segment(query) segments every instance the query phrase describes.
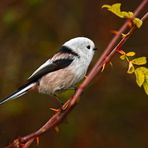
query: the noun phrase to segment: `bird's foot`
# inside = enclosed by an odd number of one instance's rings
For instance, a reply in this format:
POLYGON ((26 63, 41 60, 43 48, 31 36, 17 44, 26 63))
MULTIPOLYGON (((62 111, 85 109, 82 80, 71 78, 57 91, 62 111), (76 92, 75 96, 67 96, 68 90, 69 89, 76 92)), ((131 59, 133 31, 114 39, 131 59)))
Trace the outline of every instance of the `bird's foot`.
POLYGON ((62 106, 64 104, 55 93, 54 96, 58 103, 62 106))

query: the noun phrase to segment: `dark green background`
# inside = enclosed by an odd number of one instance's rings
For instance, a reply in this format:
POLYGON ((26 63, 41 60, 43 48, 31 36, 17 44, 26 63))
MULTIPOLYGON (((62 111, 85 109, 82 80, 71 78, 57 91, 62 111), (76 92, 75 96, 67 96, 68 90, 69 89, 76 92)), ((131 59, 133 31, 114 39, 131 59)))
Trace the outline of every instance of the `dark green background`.
MULTIPOLYGON (((36 68, 54 54, 63 43, 71 38, 79 36, 85 36, 91 38, 96 44, 98 50, 90 67, 93 66, 113 36, 111 30, 116 30, 125 22, 100 7, 104 4, 111 4, 117 2, 122 2, 124 10, 129 10, 133 11, 139 4, 142 0, 118 1, 108 0, 59 0, 1 0, 0 3, 0 97, 2 98, 12 92, 26 80, 36 68)), ((59 127, 61 132, 57 133, 53 130, 49 131, 40 138, 40 148, 98 148, 148 148, 148 98, 142 89, 137 87, 134 76, 126 74, 127 67, 126 63, 122 62, 116 54, 112 60, 113 66, 107 66, 103 73, 98 74, 81 97, 80 102, 63 123, 59 127)), ((15 138, 28 134, 36 130, 44 124, 52 114, 49 108, 54 107, 58 105, 55 99, 49 96, 34 93, 30 93, 17 100, 12 101, 0 106, 0 147, 4 147, 15 138)), ((127 42, 123 48, 126 51, 135 51, 138 56, 148 56, 148 46, 147 42, 148 24, 146 21, 142 28, 135 33, 127 42)), ((66 100, 73 92, 67 92, 61 96, 62 100, 66 100)), ((146 10, 139 15, 142 16, 146 10)), ((36 147, 35 143, 32 147, 36 147)))

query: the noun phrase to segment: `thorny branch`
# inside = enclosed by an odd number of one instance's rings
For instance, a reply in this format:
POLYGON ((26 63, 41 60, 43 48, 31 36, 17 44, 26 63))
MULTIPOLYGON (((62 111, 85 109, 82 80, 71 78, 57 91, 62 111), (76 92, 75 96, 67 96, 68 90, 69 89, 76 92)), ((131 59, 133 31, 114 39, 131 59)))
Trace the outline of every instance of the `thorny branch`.
MULTIPOLYGON (((48 130, 54 128, 60 124, 66 116, 67 116, 77 103, 79 99, 80 96, 87 86, 98 73, 99 72, 101 71, 102 66, 110 61, 111 57, 115 54, 117 50, 120 50, 123 45, 126 41, 137 29, 137 27, 135 26, 133 26, 124 38, 123 37, 115 47, 115 45, 118 40, 121 36, 122 33, 125 32, 128 27, 130 20, 127 20, 119 30, 118 32, 108 45, 107 47, 102 54, 95 65, 90 72, 86 78, 83 82, 79 87, 75 93, 73 97, 72 97, 60 108, 58 112, 57 112, 38 130, 28 135, 14 140, 11 144, 6 147, 9 148, 21 148, 19 147, 27 148, 31 145, 33 141, 48 130)), ((143 9, 147 5, 148 1, 148 0, 143 0, 139 6, 137 8, 134 13, 134 17, 138 15, 143 9)), ((146 13, 142 19, 143 22, 148 16, 148 13, 146 13)))

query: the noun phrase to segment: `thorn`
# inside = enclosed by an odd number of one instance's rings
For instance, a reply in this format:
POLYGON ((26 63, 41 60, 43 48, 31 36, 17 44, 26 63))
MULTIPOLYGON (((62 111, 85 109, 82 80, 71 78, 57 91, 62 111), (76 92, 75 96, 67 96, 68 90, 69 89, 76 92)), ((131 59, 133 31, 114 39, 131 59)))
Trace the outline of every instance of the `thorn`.
POLYGON ((40 130, 44 133, 46 130, 47 129, 43 128, 40 130))
POLYGON ((131 28, 132 26, 132 22, 130 20, 128 23, 128 27, 131 28))
POLYGON ((61 104, 59 105, 63 105, 63 103, 56 94, 54 94, 55 98, 58 102, 59 103, 61 104))
POLYGON ((85 74, 84 78, 88 78, 87 77, 85 74))
POLYGON ((117 35, 119 32, 116 30, 111 30, 111 33, 115 35, 117 35))
POLYGON ((68 106, 70 101, 69 100, 62 106, 62 110, 66 110, 68 106))
POLYGON ((36 143, 38 146, 40 141, 39 137, 34 138, 36 139, 36 143))
POLYGON ((123 55, 127 54, 122 50, 118 49, 116 50, 119 54, 123 55))
MULTIPOLYGON (((121 34, 122 38, 126 37, 131 34, 129 33, 125 34, 123 33, 121 34)), ((115 35, 117 35, 119 32, 115 30, 112 30, 111 33, 115 35)), ((131 25, 131 27, 132 27, 132 26, 131 25)))
POLYGON ((103 64, 101 71, 102 73, 104 71, 106 64, 103 64))
MULTIPOLYGON (((19 147, 23 148, 24 146, 24 144, 21 144, 20 139, 20 138, 16 139, 15 139, 13 143, 14 147, 18 148, 16 147, 21 148, 19 147)), ((12 147, 11 145, 10 147, 12 147)), ((8 147, 9 147, 9 146, 8 145, 8 147)))
POLYGON ((25 144, 20 144, 21 148, 24 148, 25 144))
POLYGON ((55 127, 54 128, 57 133, 59 133, 59 127, 57 126, 55 127))
POLYGON ((62 110, 54 108, 50 108, 50 110, 56 112, 60 112, 62 110))
POLYGON ((122 36, 122 38, 124 38, 128 35, 123 33, 121 34, 122 36))
POLYGON ((112 62, 110 62, 111 68, 113 66, 112 62))
POLYGON ((122 38, 128 37, 130 34, 131 33, 123 34, 125 33, 120 34, 122 35, 122 38))

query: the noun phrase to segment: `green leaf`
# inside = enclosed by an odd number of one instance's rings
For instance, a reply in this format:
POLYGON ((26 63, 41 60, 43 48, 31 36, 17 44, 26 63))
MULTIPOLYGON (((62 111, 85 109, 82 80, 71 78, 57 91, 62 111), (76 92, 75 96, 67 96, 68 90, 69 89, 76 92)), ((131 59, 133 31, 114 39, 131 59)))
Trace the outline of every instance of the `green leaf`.
POLYGON ((133 66, 132 62, 129 62, 129 67, 127 73, 132 74, 135 70, 134 66, 133 66))
POLYGON ((136 81, 139 87, 141 87, 143 85, 145 78, 145 76, 142 70, 138 68, 135 70, 136 81))
POLYGON ((134 52, 130 52, 126 53, 126 56, 132 57, 133 55, 134 57, 136 53, 134 52))
POLYGON ((148 95, 148 83, 144 82, 146 83, 143 83, 143 87, 147 95, 148 95))
POLYGON ((139 19, 139 18, 135 18, 134 17, 133 22, 137 27, 138 28, 140 28, 141 27, 143 23, 142 20, 139 19))
POLYGON ((146 57, 138 57, 140 58, 133 59, 131 62, 136 65, 143 65, 147 63, 147 61, 146 57))

